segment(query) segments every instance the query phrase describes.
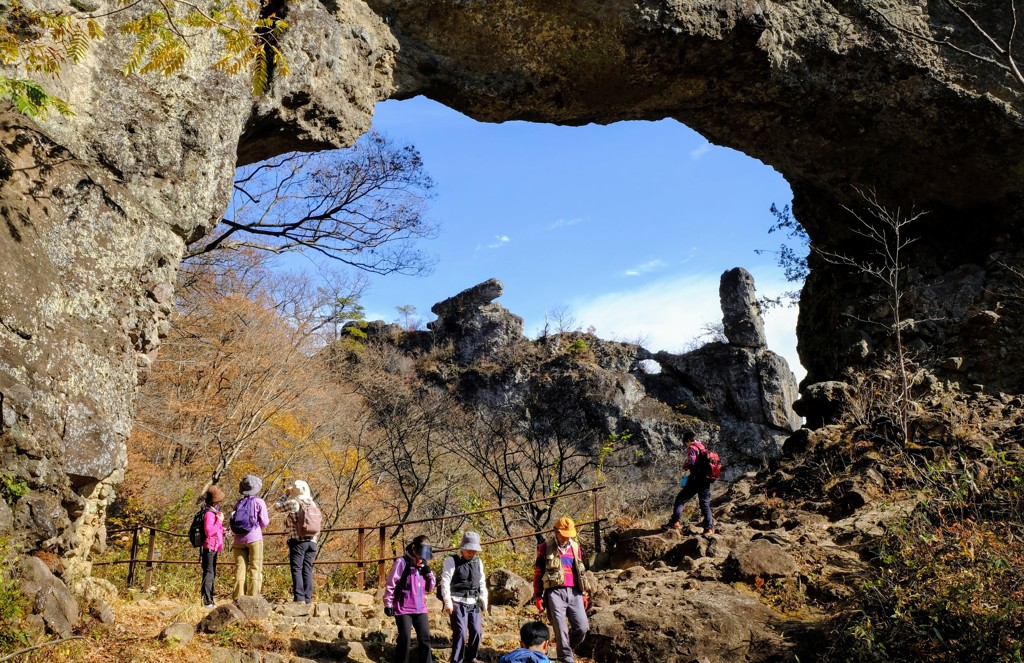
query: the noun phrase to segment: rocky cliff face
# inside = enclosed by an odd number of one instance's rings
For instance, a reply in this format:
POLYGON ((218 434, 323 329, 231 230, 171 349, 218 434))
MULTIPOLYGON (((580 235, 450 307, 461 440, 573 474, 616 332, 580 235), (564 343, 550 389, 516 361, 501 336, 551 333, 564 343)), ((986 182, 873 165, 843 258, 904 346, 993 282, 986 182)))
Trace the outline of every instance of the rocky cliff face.
MULTIPOLYGON (((601 440, 629 433, 628 445, 638 447, 648 468, 666 459, 676 472, 672 457, 683 449, 681 433, 691 427, 726 459, 725 479, 736 477, 780 456, 784 440, 802 424, 791 407, 798 394, 795 378, 784 360, 766 347, 753 279, 747 271, 737 268, 723 273, 720 292, 727 338, 742 342, 712 343, 688 354, 651 353, 638 345, 600 340, 591 334, 559 333, 529 343, 522 333, 522 320, 494 301, 504 290, 497 278, 481 283, 432 307, 439 319, 427 324, 431 331, 405 338, 404 344, 432 347, 451 343, 452 358, 459 368, 438 378, 457 391, 467 403, 478 402, 523 408, 524 416, 558 420, 577 416, 580 424, 599 432, 601 440), (660 372, 650 370, 650 363, 660 364, 660 372)), ((402 344, 402 339, 381 323, 372 323, 367 331, 402 344)))
MULTIPOLYGON (((907 303, 911 341, 950 377, 1003 390, 1024 390, 1019 334, 1024 312, 1018 304, 1024 155, 1010 146, 1022 143, 1021 81, 1005 54, 1013 26, 1010 2, 976 3, 965 17, 946 4, 891 1, 778 3, 758 0, 660 0, 558 3, 545 1, 293 0, 285 5, 291 28, 281 44, 294 72, 255 100, 242 79, 224 77, 210 70, 217 50, 197 36, 190 65, 172 78, 123 78, 119 73, 129 45, 114 34, 50 88, 75 104, 76 116, 32 123, 4 108, 0 120, 0 401, 0 438, 5 467, 35 490, 16 507, 19 533, 32 545, 82 553, 94 542, 102 506, 123 465, 135 385, 154 356, 183 243, 200 237, 223 212, 234 166, 288 150, 349 144, 368 127, 375 101, 424 93, 483 121, 522 119, 569 124, 673 117, 718 143, 742 150, 776 167, 793 185, 796 213, 817 243, 864 256, 869 250, 850 233, 851 217, 840 205, 860 205, 851 185, 875 189, 886 205, 930 209, 912 256, 916 291, 907 303)), ((813 263, 800 320, 800 352, 812 383, 837 376, 845 366, 875 357, 888 338, 863 320, 885 318, 869 295, 878 289, 859 275, 820 262, 813 263)))
POLYGON ((332 8, 303 1, 289 3, 289 17, 304 28, 289 32, 282 45, 296 73, 276 81, 266 97, 252 98, 245 78, 220 75, 210 67, 217 50, 197 36, 192 43, 193 58, 180 74, 165 78, 121 76, 127 44, 116 35, 94 48, 86 67, 68 67, 61 81, 48 82, 48 89, 72 102, 76 115, 36 124, 4 106, 0 111, 0 447, 4 471, 33 489, 14 506, 13 527, 22 545, 68 554, 61 573, 73 579, 89 574, 85 556, 93 544, 101 545, 104 510, 124 469, 136 387, 153 360, 173 302, 177 266, 185 243, 201 237, 219 218, 228 201, 236 161, 262 158, 285 150, 350 144, 368 129, 375 103, 391 94, 395 43, 380 18, 358 3, 332 8))

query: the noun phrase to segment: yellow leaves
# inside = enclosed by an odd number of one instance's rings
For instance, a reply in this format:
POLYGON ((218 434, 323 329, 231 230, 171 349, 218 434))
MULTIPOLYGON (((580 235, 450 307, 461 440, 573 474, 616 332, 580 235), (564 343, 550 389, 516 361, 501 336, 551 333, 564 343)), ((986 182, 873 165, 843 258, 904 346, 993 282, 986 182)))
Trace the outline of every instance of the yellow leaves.
MULTIPOLYGON (((135 37, 129 55, 122 69, 126 75, 155 73, 172 75, 184 66, 190 54, 190 38, 199 34, 185 34, 185 30, 212 31, 221 38, 223 56, 212 65, 214 69, 235 76, 249 70, 253 94, 263 94, 269 86, 272 72, 283 77, 289 73, 287 62, 275 43, 289 25, 273 15, 260 17, 260 3, 248 1, 220 6, 211 2, 197 4, 172 0, 118 0, 119 8, 113 15, 139 5, 151 5, 152 10, 121 24, 117 32, 135 37)), ((0 25, 0 65, 20 66, 30 72, 57 76, 67 62, 79 63, 85 58, 92 43, 104 38, 104 30, 95 17, 75 13, 43 12, 24 8, 18 0, 9 0, 0 25)), ((43 118, 49 109, 67 115, 73 114, 65 102, 47 93, 36 83, 0 76, 0 98, 10 99, 22 113, 43 118)))

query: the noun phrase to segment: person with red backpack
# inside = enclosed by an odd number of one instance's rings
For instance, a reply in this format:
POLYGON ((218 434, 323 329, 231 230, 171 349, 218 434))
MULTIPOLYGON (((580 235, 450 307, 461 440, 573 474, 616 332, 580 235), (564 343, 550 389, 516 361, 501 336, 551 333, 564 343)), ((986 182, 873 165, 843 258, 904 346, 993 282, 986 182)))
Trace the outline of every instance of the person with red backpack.
POLYGON ((695 434, 691 429, 683 433, 683 441, 687 448, 687 457, 683 464, 684 471, 689 471, 689 475, 681 481, 682 488, 675 499, 673 514, 664 529, 679 529, 683 506, 692 497, 697 495, 703 516, 703 535, 709 537, 714 535, 714 522, 711 511, 711 485, 718 477, 720 466, 717 454, 708 451, 702 443, 696 440, 695 434))
POLYGON ((285 493, 275 504, 275 510, 286 513, 285 527, 288 533, 289 561, 293 586, 293 599, 295 603, 311 604, 314 586, 313 579, 313 563, 317 553, 317 536, 321 529, 322 513, 312 498, 308 483, 301 480, 295 480, 285 493))
POLYGON ((237 599, 243 595, 260 596, 262 587, 262 571, 264 547, 263 531, 269 524, 269 516, 266 504, 258 495, 262 489, 262 480, 253 475, 248 475, 240 481, 239 490, 242 496, 231 515, 229 523, 233 536, 232 550, 236 568, 236 574, 233 598, 237 599))

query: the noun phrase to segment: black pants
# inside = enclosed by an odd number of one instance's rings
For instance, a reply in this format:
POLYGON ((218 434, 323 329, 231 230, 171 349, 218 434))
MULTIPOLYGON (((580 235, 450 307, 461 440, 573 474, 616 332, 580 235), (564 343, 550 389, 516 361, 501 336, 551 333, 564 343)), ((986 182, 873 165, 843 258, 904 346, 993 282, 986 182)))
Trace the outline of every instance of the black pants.
POLYGON ((313 592, 313 562, 317 552, 317 543, 312 541, 288 539, 289 551, 289 560, 293 585, 293 598, 295 602, 311 603, 313 592))
POLYGON ((419 614, 395 615, 395 619, 398 630, 397 640, 394 659, 394 663, 407 663, 411 637, 411 630, 415 629, 418 644, 416 658, 416 663, 430 663, 434 660, 432 656, 428 618, 426 613, 419 614))
POLYGON ((218 553, 201 547, 200 552, 200 559, 202 571, 201 591, 203 606, 213 604, 214 583, 216 574, 216 564, 218 553))

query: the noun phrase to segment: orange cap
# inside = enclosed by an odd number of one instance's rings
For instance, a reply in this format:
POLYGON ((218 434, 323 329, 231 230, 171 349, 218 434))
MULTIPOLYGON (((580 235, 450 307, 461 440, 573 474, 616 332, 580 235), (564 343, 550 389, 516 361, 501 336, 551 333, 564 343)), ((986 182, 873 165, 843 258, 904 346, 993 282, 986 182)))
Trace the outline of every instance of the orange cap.
POLYGON ((555 530, 563 536, 565 537, 572 538, 578 534, 573 520, 567 517, 562 517, 555 522, 555 530))

